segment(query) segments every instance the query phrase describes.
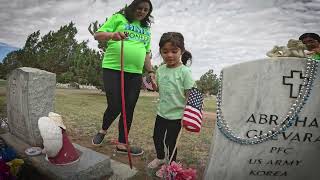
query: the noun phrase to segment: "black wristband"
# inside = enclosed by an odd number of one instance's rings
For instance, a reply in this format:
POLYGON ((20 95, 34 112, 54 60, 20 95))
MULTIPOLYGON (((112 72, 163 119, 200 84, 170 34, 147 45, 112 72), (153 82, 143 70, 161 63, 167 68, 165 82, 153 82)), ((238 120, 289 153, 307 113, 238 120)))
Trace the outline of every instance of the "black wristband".
POLYGON ((148 74, 152 73, 156 73, 152 70, 147 72, 149 73, 148 74))

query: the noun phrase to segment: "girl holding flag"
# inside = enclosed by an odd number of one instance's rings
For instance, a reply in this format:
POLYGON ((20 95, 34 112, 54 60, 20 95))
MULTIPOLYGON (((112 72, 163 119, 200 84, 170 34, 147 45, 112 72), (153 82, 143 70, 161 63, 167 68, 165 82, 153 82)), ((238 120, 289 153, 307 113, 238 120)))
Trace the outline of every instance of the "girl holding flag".
POLYGON ((156 168, 165 163, 165 145, 169 150, 169 157, 173 155, 172 160, 175 161, 177 153, 178 152, 174 151, 178 135, 181 129, 181 120, 184 115, 184 110, 186 106, 186 102, 189 92, 194 86, 196 82, 192 79, 191 70, 186 65, 189 60, 191 63, 192 56, 190 52, 185 49, 184 42, 184 38, 182 34, 177 32, 167 32, 162 35, 159 43, 160 53, 165 63, 159 67, 156 73, 156 83, 154 86, 158 88, 160 99, 157 109, 157 114, 154 129, 153 138, 157 156, 155 159, 148 164, 148 168, 156 168))

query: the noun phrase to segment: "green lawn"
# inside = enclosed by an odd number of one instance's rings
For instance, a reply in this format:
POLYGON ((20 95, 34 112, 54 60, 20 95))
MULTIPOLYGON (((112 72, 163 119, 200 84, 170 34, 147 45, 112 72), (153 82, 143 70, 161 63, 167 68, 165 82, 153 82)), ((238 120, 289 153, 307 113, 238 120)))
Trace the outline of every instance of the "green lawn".
POLYGON ((213 112, 217 111, 216 110, 216 97, 214 96, 210 97, 208 97, 204 99, 204 111, 213 112))
MULTIPOLYGON (((57 89, 56 93, 55 104, 56 113, 62 114, 66 122, 67 127, 73 129, 74 133, 80 136, 92 136, 101 126, 102 116, 106 106, 106 100, 104 94, 92 91, 78 90, 57 89)), ((151 96, 141 96, 138 101, 135 111, 133 124, 130 132, 130 136, 135 143, 143 147, 148 151, 153 151, 153 144, 152 135, 156 112, 157 97, 151 96)), ((209 127, 214 127, 213 117, 211 117, 207 120, 205 119, 204 127, 199 134, 184 132, 181 141, 181 148, 185 148, 186 152, 181 152, 181 158, 185 159, 186 162, 194 163, 195 159, 200 159, 206 156, 213 129, 209 127)), ((214 112, 215 108, 215 98, 209 98, 205 100, 205 111, 209 111, 214 112)), ((112 138, 117 137, 117 123, 114 123, 108 133, 107 138, 112 138)))
MULTIPOLYGON (((90 139, 97 131, 101 126, 102 118, 106 105, 106 99, 104 94, 98 91, 86 90, 56 89, 55 106, 55 111, 63 116, 64 121, 68 131, 73 140, 80 144, 88 147, 91 144, 90 139)), ((143 165, 155 157, 155 153, 152 136, 156 112, 157 96, 150 96, 146 93, 143 93, 139 99, 135 110, 134 119, 130 133, 130 141, 135 145, 141 146, 146 151, 145 156, 138 160, 142 163, 138 169, 143 170, 143 165)), ((208 153, 214 127, 214 116, 212 112, 210 115, 206 115, 201 133, 191 133, 184 130, 178 147, 178 160, 184 164, 196 167, 203 172, 208 157, 208 153)), ((5 83, 0 80, 0 116, 5 116, 5 83)), ((215 97, 205 98, 205 111, 214 112, 215 110, 215 97)), ((106 139, 113 139, 117 137, 117 123, 113 123, 112 127, 109 130, 106 139)), ((94 149, 112 156, 109 152, 102 149, 94 149)))
POLYGON ((5 81, 7 80, 0 79, 0 88, 3 87, 5 87, 7 82, 5 81))

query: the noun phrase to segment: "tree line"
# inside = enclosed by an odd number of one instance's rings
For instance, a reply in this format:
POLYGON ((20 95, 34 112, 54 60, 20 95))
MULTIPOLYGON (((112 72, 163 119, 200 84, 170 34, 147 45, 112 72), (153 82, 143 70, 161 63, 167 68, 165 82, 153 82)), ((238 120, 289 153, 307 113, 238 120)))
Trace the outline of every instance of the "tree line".
POLYGON ((41 37, 40 36, 40 30, 29 35, 22 49, 9 53, 4 59, 2 64, 0 64, 0 79, 6 79, 6 76, 14 69, 21 67, 30 67, 42 69, 51 72, 56 73, 57 77, 57 82, 64 83, 75 82, 81 84, 90 84, 96 86, 101 87, 102 83, 100 79, 102 70, 101 69, 101 63, 102 53, 88 47, 88 41, 78 42, 75 37, 78 31, 72 21, 68 25, 62 26, 59 30, 50 32, 41 37))
MULTIPOLYGON (((70 22, 69 24, 62 26, 56 31, 51 31, 40 38, 40 32, 39 30, 29 35, 22 49, 17 50, 9 53, 0 64, 0 79, 6 79, 9 73, 13 70, 20 67, 31 67, 40 69, 55 73, 57 78, 57 82, 62 83, 70 83, 87 84, 95 86, 100 89, 103 87, 101 62, 104 54, 105 42, 99 42, 99 50, 92 49, 88 47, 88 40, 84 41, 78 42, 75 37, 78 31, 73 22, 70 22)), ((197 86, 203 93, 210 94, 216 94, 218 89, 218 79, 216 74, 214 74, 212 69, 203 75, 196 82, 197 86)), ((88 30, 92 35, 100 25, 97 21, 89 25, 88 30)))

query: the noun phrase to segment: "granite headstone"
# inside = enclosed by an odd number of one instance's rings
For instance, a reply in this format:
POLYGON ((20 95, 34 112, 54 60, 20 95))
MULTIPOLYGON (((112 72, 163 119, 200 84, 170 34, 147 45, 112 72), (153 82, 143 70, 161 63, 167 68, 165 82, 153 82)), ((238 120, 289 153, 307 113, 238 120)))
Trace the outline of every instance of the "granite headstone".
POLYGON ((25 142, 32 146, 42 146, 42 140, 38 126, 38 120, 40 117, 47 116, 49 112, 53 112, 54 108, 54 96, 56 80, 56 74, 33 68, 24 67, 13 70, 8 79, 7 107, 8 121, 10 133, 16 136, 25 142))
MULTIPOLYGON (((216 127, 213 137, 209 155, 210 157, 205 173, 205 180, 320 180, 320 174, 319 168, 320 156, 320 78, 318 73, 316 75, 310 95, 301 111, 295 119, 292 126, 285 131, 265 142, 251 145, 245 145, 232 141, 221 133, 220 129, 216 127)), ((221 110, 224 119, 235 134, 243 138, 252 138, 260 135, 268 131, 280 123, 286 116, 291 106, 295 101, 305 76, 306 68, 306 59, 294 58, 276 58, 274 59, 265 59, 238 64, 223 69, 221 110)))

